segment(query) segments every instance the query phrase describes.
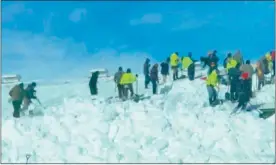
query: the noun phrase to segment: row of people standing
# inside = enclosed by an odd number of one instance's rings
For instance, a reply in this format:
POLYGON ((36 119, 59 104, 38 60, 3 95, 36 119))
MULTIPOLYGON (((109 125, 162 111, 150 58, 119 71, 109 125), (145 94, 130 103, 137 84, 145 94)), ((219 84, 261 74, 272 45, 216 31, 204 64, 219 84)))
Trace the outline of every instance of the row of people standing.
MULTIPOLYGON (((166 83, 169 75, 170 65, 171 67, 173 79, 174 81, 179 79, 179 63, 181 67, 180 70, 187 69, 187 75, 190 81, 194 80, 195 72, 195 62, 197 61, 192 59, 192 54, 190 51, 187 56, 183 56, 180 60, 178 52, 173 53, 173 54, 160 64, 161 69, 161 73, 163 81, 162 83, 166 83)), ((158 78, 159 72, 159 66, 156 62, 152 67, 151 69, 150 59, 147 58, 143 66, 143 70, 145 81, 144 80, 144 85, 145 89, 148 89, 148 86, 151 82, 152 86, 152 90, 153 94, 157 94, 157 86, 159 83, 159 76, 158 78)))

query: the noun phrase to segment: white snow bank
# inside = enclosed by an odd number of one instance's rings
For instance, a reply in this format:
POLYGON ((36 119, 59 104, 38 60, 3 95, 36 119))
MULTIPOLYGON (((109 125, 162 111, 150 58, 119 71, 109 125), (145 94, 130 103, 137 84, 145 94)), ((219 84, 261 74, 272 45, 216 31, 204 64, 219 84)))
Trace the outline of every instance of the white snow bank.
MULTIPOLYGON (((43 110, 43 114, 31 118, 26 116, 16 120, 10 117, 12 110, 10 105, 5 104, 3 109, 8 116, 6 120, 2 122, 2 162, 7 163, 25 163, 27 154, 31 155, 29 163, 105 163, 109 162, 116 163, 271 163, 275 161, 275 117, 271 117, 267 120, 261 119, 249 112, 232 117, 228 116, 234 106, 229 103, 213 108, 203 106, 207 99, 207 92, 204 82, 198 79, 193 82, 186 80, 174 82, 172 88, 168 90, 166 94, 154 96, 150 99, 137 103, 130 102, 106 104, 99 100, 91 101, 87 88, 84 84, 42 87, 38 90, 44 105, 48 107, 43 110)), ((275 88, 273 85, 264 87, 251 102, 252 104, 273 101, 275 88)), ((114 95, 114 83, 99 83, 100 97, 114 95)), ((152 91, 142 91, 143 86, 139 85, 141 93, 149 93, 152 91)), ((222 87, 220 95, 227 89, 222 87)), ((38 106, 35 110, 42 110, 38 106)), ((144 84, 141 80, 138 84, 144 84)))

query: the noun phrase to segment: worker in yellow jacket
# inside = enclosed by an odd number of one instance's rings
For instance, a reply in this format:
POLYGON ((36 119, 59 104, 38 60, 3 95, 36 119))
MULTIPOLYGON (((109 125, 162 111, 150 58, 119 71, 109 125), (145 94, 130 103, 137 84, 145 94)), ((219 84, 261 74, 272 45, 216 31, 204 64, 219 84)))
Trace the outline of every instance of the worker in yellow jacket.
POLYGON ((123 95, 124 99, 127 99, 128 97, 128 90, 130 91, 131 95, 132 98, 134 95, 133 87, 133 83, 137 80, 137 74, 136 76, 131 73, 131 69, 128 68, 126 72, 122 74, 122 76, 120 80, 120 85, 124 86, 123 87, 123 95))
POLYGON ((194 80, 195 72, 195 67, 194 60, 192 58, 192 54, 193 53, 189 52, 188 56, 184 57, 182 60, 182 65, 183 69, 187 69, 188 77, 190 81, 194 80))
POLYGON ((233 57, 229 57, 231 58, 228 58, 226 66, 226 70, 228 73, 229 69, 234 68, 236 67, 238 63, 237 62, 233 57))
POLYGON ((173 53, 170 57, 170 62, 171 68, 173 72, 173 80, 177 80, 178 78, 178 73, 177 75, 178 71, 178 67, 179 59, 178 52, 173 53))
POLYGON ((211 106, 215 106, 218 102, 217 97, 217 92, 215 88, 216 86, 219 90, 218 72, 217 74, 217 71, 216 66, 214 62, 212 62, 208 74, 206 81, 207 89, 209 97, 209 103, 211 106))

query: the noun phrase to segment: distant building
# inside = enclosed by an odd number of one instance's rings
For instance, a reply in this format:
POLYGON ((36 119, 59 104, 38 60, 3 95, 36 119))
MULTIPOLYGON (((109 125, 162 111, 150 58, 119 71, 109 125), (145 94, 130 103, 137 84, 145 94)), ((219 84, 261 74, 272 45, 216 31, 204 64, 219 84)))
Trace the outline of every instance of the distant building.
POLYGON ((3 75, 1 81, 2 84, 9 84, 16 83, 20 82, 21 78, 21 76, 17 74, 13 74, 15 75, 3 75))

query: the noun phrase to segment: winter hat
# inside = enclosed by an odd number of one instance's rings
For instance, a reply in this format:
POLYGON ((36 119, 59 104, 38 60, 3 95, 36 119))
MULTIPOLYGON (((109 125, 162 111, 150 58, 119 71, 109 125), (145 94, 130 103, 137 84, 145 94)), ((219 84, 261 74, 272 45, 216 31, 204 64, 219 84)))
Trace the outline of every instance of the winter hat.
POLYGON ((34 87, 36 87, 37 84, 34 82, 33 82, 30 84, 34 87))

